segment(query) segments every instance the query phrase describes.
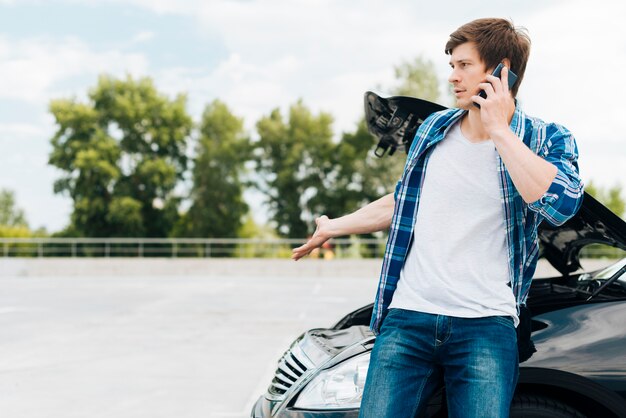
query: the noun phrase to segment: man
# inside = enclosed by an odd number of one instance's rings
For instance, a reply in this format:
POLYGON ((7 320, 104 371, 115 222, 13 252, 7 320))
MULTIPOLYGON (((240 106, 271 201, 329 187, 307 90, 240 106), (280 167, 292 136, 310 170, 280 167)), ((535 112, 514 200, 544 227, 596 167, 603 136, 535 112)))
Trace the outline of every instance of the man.
POLYGON ((318 218, 316 232, 306 244, 293 250, 293 258, 297 260, 332 237, 390 229, 371 326, 378 335, 373 349, 361 407, 361 417, 412 417, 419 414, 441 381, 445 382, 449 417, 507 417, 518 375, 518 357, 515 327, 519 322, 519 309, 525 302, 538 257, 537 226, 545 220, 558 226, 575 214, 582 201, 583 187, 578 174, 577 151, 574 138, 564 127, 525 115, 514 98, 523 78, 530 48, 529 38, 505 19, 479 19, 464 25, 451 34, 445 49, 450 56, 450 79, 458 108, 435 113, 425 120, 418 131, 409 151, 403 176, 394 194, 389 194, 351 214, 337 219, 318 218), (509 68, 519 76, 511 91, 508 85, 509 68), (504 65, 500 79, 490 74, 500 62, 504 65), (486 91, 486 99, 477 95, 482 90, 486 91))

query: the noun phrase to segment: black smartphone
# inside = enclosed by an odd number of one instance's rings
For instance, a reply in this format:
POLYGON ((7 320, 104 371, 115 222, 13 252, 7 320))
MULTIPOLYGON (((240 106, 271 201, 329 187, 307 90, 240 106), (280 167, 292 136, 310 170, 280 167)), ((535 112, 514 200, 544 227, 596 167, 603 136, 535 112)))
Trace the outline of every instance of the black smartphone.
MULTIPOLYGON (((517 76, 514 72, 509 69, 508 74, 508 83, 509 89, 513 89, 512 88, 516 81, 518 77, 517 76)), ((494 76, 498 78, 500 78, 502 67, 503 69, 503 65, 501 62, 494 70, 492 74, 494 76)), ((482 89, 478 94, 481 98, 486 98, 487 96, 486 92, 482 89)), ((477 107, 480 108, 480 106, 477 102, 473 104, 477 107)))

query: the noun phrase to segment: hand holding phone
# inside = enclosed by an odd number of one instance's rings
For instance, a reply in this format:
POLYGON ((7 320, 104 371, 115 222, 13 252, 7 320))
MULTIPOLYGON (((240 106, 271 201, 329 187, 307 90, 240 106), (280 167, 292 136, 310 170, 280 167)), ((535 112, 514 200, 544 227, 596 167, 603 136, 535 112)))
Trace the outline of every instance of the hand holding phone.
MULTIPOLYGON (((509 69, 508 74, 508 84, 510 90, 515 83, 518 77, 514 72, 509 69)), ((501 62, 493 71, 492 75, 498 78, 501 78, 501 73, 503 66, 501 62)), ((481 90, 477 95, 486 99, 487 95, 485 91, 481 90)), ((481 107, 478 103, 474 102, 474 105, 479 108, 481 107)))

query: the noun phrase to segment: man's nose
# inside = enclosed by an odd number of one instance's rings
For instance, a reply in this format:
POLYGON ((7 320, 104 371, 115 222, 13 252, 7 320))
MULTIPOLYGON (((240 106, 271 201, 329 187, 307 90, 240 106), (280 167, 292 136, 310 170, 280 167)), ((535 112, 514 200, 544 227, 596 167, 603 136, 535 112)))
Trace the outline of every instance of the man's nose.
POLYGON ((449 76, 448 81, 451 83, 458 82, 459 80, 458 74, 456 70, 452 70, 449 76))

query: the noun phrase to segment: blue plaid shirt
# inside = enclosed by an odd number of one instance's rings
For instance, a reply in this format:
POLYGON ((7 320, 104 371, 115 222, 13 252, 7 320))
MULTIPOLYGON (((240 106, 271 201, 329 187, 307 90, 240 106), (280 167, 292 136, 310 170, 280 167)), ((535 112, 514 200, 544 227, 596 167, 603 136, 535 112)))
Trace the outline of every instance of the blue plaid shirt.
MULTIPOLYGON (((505 216, 510 282, 516 301, 519 315, 519 307, 525 303, 538 259, 537 227, 544 220, 554 225, 561 225, 576 213, 582 203, 583 185, 579 176, 577 160, 578 152, 574 137, 565 127, 527 116, 517 105, 509 128, 536 154, 557 167, 557 175, 544 195, 534 203, 525 203, 513 183, 502 161, 498 155, 498 167, 500 182, 501 200, 505 216)), ((451 126, 462 118, 467 111, 459 109, 449 109, 430 115, 419 128, 409 151, 403 175, 396 187, 394 213, 391 224, 370 326, 374 333, 378 334, 397 285, 412 239, 425 172, 429 157, 436 144, 443 140, 451 126)))

